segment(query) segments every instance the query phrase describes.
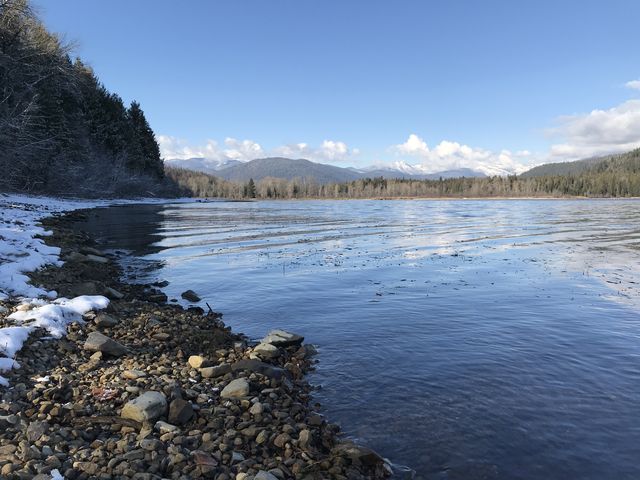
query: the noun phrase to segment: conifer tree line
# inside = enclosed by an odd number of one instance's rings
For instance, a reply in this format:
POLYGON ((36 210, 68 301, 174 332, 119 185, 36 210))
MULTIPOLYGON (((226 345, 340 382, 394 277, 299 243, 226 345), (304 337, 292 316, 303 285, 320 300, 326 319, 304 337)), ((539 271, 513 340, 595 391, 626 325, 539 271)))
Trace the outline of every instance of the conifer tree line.
POLYGON ((0 186, 3 190, 97 196, 153 193, 167 187, 159 147, 139 103, 133 102, 128 107, 117 94, 109 92, 90 68, 79 59, 71 60, 71 47, 45 28, 26 0, 0 0, 0 167, 2 171, 0 186))
POLYGON ((236 199, 352 198, 448 197, 452 198, 471 197, 561 197, 574 196, 597 197, 640 197, 640 149, 627 153, 610 157, 581 173, 565 175, 552 175, 528 178, 518 176, 475 178, 455 178, 435 180, 368 178, 343 183, 319 184, 311 179, 295 179, 290 181, 273 178, 265 178, 255 182, 251 179, 245 183, 227 181, 207 174, 174 168, 167 168, 167 175, 185 191, 196 197, 218 197, 236 199))

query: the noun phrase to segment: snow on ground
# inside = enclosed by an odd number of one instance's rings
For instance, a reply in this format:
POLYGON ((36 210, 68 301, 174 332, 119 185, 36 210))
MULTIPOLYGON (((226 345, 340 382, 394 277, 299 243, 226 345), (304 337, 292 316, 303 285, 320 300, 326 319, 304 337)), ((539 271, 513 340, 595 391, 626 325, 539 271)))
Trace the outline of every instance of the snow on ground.
MULTIPOLYGON (((39 328, 45 329, 51 337, 59 338, 65 334, 68 323, 81 320, 81 316, 89 310, 105 308, 108 304, 108 298, 100 296, 82 296, 71 299, 54 299, 58 296, 55 291, 47 291, 29 284, 28 272, 32 272, 49 264, 60 265, 59 255, 60 248, 47 246, 42 239, 36 237, 51 234, 43 228, 37 225, 38 221, 55 213, 106 205, 110 202, 99 201, 60 200, 44 197, 35 197, 20 195, 0 195, 0 300, 6 300, 10 298, 21 298, 23 303, 18 310, 6 318, 10 325, 0 329, 0 374, 20 365, 13 359, 32 332, 39 328)), ((0 375, 0 386, 8 386, 7 380, 0 375)))
MULTIPOLYGON (((22 302, 17 311, 8 316, 0 325, 10 324, 0 328, 0 374, 20 365, 13 359, 32 332, 39 328, 45 329, 52 338, 59 338, 65 335, 67 325, 72 322, 81 320, 82 315, 91 310, 107 308, 108 298, 101 296, 81 296, 73 299, 57 298, 56 291, 46 291, 30 284, 27 274, 50 264, 61 265, 59 248, 46 245, 40 237, 51 234, 38 224, 40 220, 54 214, 78 209, 105 206, 117 204, 148 203, 163 204, 169 202, 165 199, 121 200, 68 200, 22 195, 9 195, 0 193, 0 301, 19 298, 22 302)), ((169 200, 173 202, 190 202, 194 199, 183 198, 169 200)), ((0 375, 0 386, 8 386, 7 380, 0 375)), ((0 321, 7 312, 0 304, 0 321)))

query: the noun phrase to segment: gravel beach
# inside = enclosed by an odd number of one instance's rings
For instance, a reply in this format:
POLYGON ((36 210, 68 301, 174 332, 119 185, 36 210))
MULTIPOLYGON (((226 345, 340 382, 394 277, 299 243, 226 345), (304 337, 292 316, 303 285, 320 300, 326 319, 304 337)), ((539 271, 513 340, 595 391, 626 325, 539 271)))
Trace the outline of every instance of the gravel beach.
MULTIPOLYGON (((87 213, 80 210, 43 219, 42 225, 53 233, 45 238, 46 244, 61 247, 62 266, 51 265, 30 275, 32 283, 67 298, 102 295, 110 300, 106 309, 86 311, 81 320, 70 323, 65 337, 51 340, 44 331, 32 334, 14 358, 21 366, 3 374, 10 386, 0 388, 0 479, 60 478, 73 479, 176 479, 209 478, 221 480, 343 479, 376 479, 390 476, 390 467, 377 453, 340 438, 338 427, 326 421, 312 397, 313 388, 305 381, 305 373, 313 368, 315 348, 293 333, 274 331, 257 344, 225 327, 220 314, 197 307, 186 309, 169 303, 157 286, 122 283, 117 258, 103 252, 93 238, 73 230, 72 223, 87 213)), ((9 297, 1 302, 0 327, 11 327, 10 313, 27 312, 38 307, 9 297)))

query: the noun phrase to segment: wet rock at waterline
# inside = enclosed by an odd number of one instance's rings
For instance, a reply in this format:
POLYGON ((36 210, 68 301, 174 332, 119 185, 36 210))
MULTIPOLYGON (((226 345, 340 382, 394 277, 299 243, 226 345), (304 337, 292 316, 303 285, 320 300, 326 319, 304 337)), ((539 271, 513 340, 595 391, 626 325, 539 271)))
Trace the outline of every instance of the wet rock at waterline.
POLYGON ((196 303, 201 301, 201 298, 192 290, 187 290, 181 294, 181 297, 186 300, 190 302, 196 303))
POLYGON ((262 339, 261 343, 266 344, 270 344, 277 347, 286 347, 297 346, 301 345, 304 340, 302 336, 281 330, 274 330, 270 332, 266 337, 262 339))
POLYGON ((267 343, 261 343, 254 347, 252 352, 260 358, 267 359, 272 359, 278 357, 280 353, 279 349, 275 346, 271 344, 267 343))

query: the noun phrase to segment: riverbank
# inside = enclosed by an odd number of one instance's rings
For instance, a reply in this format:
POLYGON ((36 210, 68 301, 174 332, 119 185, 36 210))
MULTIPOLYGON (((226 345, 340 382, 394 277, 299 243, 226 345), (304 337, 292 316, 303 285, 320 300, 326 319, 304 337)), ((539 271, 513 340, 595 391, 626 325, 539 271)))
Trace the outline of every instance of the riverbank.
MULTIPOLYGON (((156 286, 123 284, 118 259, 101 251, 95 240, 73 230, 71 224, 85 214, 82 210, 44 219, 42 223, 52 233, 44 238, 51 248, 59 247, 63 265, 50 265, 30 275, 32 283, 66 298, 110 298, 106 309, 85 311, 81 321, 70 320, 65 337, 52 341, 44 330, 35 329, 14 357, 20 366, 3 373, 10 386, 0 389, 0 475, 4 478, 168 478, 263 479, 385 478, 388 469, 379 456, 369 450, 339 441, 339 428, 325 421, 312 399, 312 388, 303 377, 313 366, 313 347, 302 344, 302 337, 271 336, 255 347, 223 325, 220 314, 166 304, 166 297, 156 286)), ((39 302, 24 303, 13 297, 4 299, 0 327, 11 327, 16 311, 23 319, 45 307, 39 302)))

